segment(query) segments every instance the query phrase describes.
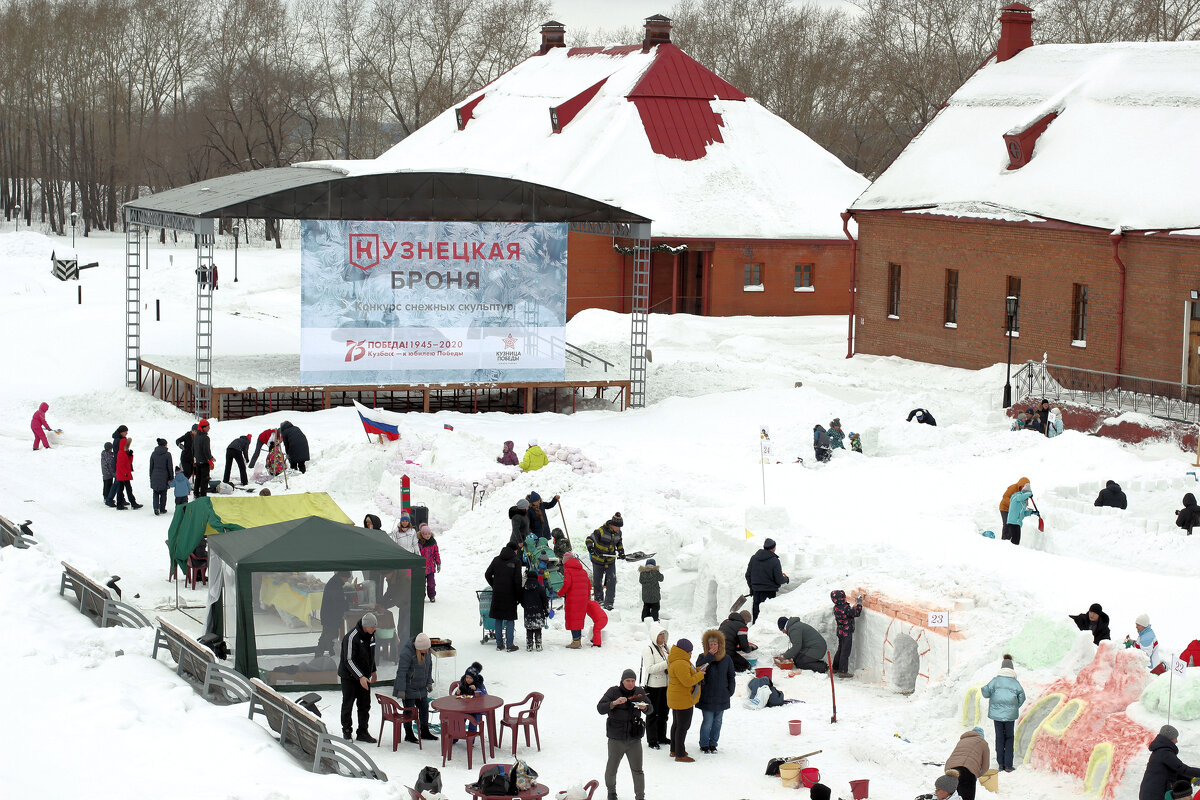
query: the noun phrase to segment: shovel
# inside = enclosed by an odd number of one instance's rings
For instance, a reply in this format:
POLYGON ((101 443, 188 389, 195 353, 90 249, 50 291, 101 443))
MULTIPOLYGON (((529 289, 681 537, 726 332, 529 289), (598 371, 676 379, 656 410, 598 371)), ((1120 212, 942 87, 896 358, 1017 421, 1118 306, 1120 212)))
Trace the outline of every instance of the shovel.
POLYGON ((1038 515, 1038 528, 1039 532, 1044 532, 1045 528, 1044 520, 1039 510, 1036 505, 1036 502, 1031 499, 1030 497, 1030 501, 1038 515))

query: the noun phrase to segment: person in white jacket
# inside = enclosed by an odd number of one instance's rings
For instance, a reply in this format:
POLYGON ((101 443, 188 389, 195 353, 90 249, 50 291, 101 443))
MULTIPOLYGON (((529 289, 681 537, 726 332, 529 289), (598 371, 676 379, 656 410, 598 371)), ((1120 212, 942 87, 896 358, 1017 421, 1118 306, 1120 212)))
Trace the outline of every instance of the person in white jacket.
POLYGON ((412 526, 410 516, 405 512, 401 517, 396 529, 392 532, 391 537, 399 546, 408 551, 415 554, 419 554, 418 530, 412 526))
POLYGON ((650 629, 650 642, 642 653, 641 670, 644 677, 644 686, 649 696, 652 712, 647 714, 646 723, 647 744, 650 748, 659 749, 661 743, 668 742, 668 722, 669 710, 666 697, 668 681, 668 662, 669 648, 666 628, 653 625, 650 629))

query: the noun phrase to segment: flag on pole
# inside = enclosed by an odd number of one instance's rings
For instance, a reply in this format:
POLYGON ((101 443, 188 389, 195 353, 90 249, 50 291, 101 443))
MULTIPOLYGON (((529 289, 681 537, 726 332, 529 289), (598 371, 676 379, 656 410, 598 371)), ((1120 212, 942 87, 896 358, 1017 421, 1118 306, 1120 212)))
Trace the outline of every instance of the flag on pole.
POLYGON ((747 527, 745 530, 745 538, 748 539, 753 537, 753 535, 749 530, 747 527))
POLYGON ((364 428, 368 434, 376 434, 386 436, 389 441, 397 441, 400 437, 398 423, 399 414, 380 409, 370 409, 355 401, 354 404, 364 428))
POLYGON ((453 425, 448 424, 444 424, 443 428, 445 429, 443 430, 453 431, 454 429, 453 425))

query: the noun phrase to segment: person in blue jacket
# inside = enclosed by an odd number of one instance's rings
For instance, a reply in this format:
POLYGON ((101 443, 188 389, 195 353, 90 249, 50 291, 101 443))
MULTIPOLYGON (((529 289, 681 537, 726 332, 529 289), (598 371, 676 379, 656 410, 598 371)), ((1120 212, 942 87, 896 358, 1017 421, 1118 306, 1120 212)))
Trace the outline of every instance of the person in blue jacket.
POLYGON ((1019 545, 1021 537, 1021 527, 1024 519, 1031 514, 1039 514, 1036 510, 1028 509, 1027 504, 1032 498, 1031 484, 1027 482, 1022 486, 1020 491, 1011 494, 1007 519, 1002 531, 1002 539, 1011 541, 1015 545, 1019 545))
POLYGON ((174 476, 171 481, 171 485, 173 489, 176 506, 184 505, 188 503, 190 488, 189 480, 186 474, 184 474, 182 466, 176 466, 174 476))
POLYGON ((1000 671, 988 684, 981 688, 982 696, 989 699, 988 716, 994 723, 996 738, 995 750, 998 768, 1006 772, 1014 771, 1013 761, 1015 722, 1019 716, 1020 708, 1025 703, 1026 695, 1016 676, 1011 655, 1004 654, 1000 671))

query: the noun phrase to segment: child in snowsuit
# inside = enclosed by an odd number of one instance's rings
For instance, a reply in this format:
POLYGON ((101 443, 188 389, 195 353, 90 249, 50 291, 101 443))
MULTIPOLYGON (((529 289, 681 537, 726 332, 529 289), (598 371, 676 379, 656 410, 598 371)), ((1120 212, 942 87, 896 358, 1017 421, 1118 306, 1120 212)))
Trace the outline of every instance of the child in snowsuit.
POLYGON ((661 592, 660 585, 664 578, 654 559, 647 559, 646 563, 638 568, 643 605, 640 619, 644 620, 647 616, 651 617, 655 622, 659 622, 659 613, 661 598, 661 592))
POLYGON ((814 426, 813 433, 813 446, 816 459, 820 462, 826 462, 830 460, 832 453, 831 441, 829 436, 823 427, 818 424, 814 426))
POLYGON ((830 441, 831 449, 845 449, 844 444, 845 434, 841 428, 840 418, 834 418, 831 422, 827 434, 830 441))
POLYGON ((549 603, 545 589, 539 581, 537 574, 532 568, 526 572, 521 601, 527 640, 527 651, 542 651, 542 633, 549 611, 549 603))
POLYGON ((838 645, 833 661, 834 670, 837 677, 851 677, 849 670, 849 663, 855 626, 855 618, 861 615, 862 611, 861 596, 856 605, 852 607, 846 599, 846 593, 842 590, 834 590, 831 594, 831 599, 834 604, 834 615, 838 645))
POLYGON ((188 477, 184 473, 181 466, 175 467, 175 474, 171 482, 174 494, 176 506, 188 504, 190 488, 188 477))
POLYGON ((433 536, 432 531, 427 523, 422 523, 419 530, 419 541, 418 545, 420 553, 424 558, 425 564, 426 595, 430 602, 435 602, 436 592, 435 573, 440 571, 441 564, 440 553, 437 543, 433 536))
POLYGON ((115 477, 115 466, 116 468, 115 456, 112 443, 106 441, 101 456, 101 469, 103 485, 103 497, 107 498, 111 490, 115 477))
POLYGON ((50 446, 44 431, 52 429, 46 421, 46 412, 49 407, 47 403, 43 402, 39 406, 38 410, 33 415, 31 421, 31 428, 34 435, 33 451, 39 450, 39 444, 49 450, 50 446))
POLYGON ((520 463, 515 453, 513 441, 509 440, 504 442, 503 450, 501 456, 497 458, 497 462, 504 465, 516 466, 520 463))
POLYGON ((851 448, 854 452, 863 453, 860 435, 857 433, 853 432, 848 435, 851 443, 851 448))

